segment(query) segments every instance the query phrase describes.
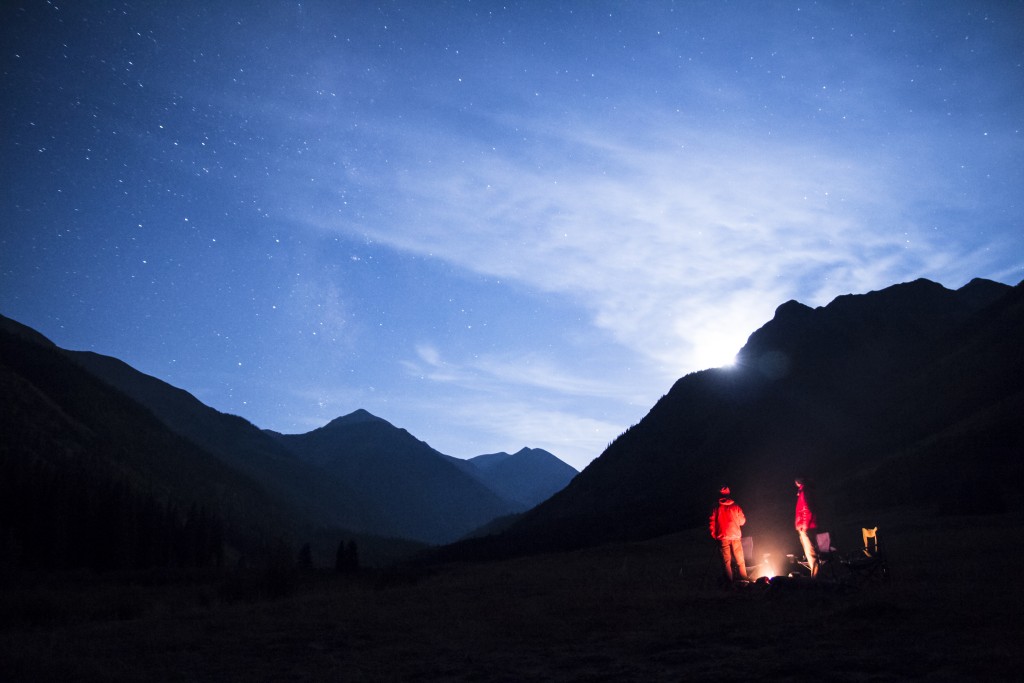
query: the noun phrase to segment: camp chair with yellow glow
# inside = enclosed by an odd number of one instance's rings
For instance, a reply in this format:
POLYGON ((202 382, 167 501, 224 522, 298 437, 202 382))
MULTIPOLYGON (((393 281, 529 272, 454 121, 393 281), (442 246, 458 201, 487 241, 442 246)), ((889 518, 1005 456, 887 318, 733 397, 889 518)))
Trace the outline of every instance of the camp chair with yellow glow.
POLYGON ((862 528, 863 547, 860 553, 852 555, 846 563, 850 570, 854 580, 858 583, 867 582, 886 583, 890 578, 890 574, 887 559, 880 545, 878 535, 878 527, 872 528, 862 528))

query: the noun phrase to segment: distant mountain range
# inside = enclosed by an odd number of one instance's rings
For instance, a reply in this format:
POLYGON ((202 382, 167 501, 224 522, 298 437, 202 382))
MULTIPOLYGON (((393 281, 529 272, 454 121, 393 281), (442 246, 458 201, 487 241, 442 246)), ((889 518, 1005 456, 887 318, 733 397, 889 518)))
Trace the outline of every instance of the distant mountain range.
POLYGON ((475 468, 475 475, 505 498, 514 502, 525 511, 546 500, 563 488, 578 474, 576 470, 543 449, 524 448, 514 454, 502 452, 477 456, 466 461, 475 468))
POLYGON ((286 435, 260 429, 240 417, 219 413, 186 392, 105 355, 59 349, 36 331, 0 315, 0 336, 3 342, 0 393, 5 438, 0 449, 0 464, 12 482, 40 463, 58 472, 70 459, 104 486, 126 487, 143 499, 186 510, 198 503, 227 528, 228 540, 242 552, 279 537, 323 539, 322 555, 329 555, 341 538, 360 538, 363 558, 408 555, 417 545, 452 542, 497 519, 520 513, 566 485, 577 472, 550 453, 535 449, 465 461, 441 454, 408 433, 361 409, 308 434, 286 435))
POLYGON ((577 472, 550 453, 525 449, 516 456, 509 456, 508 483, 467 461, 443 455, 407 432, 364 410, 359 410, 306 434, 294 435, 271 434, 302 461, 310 464, 341 482, 357 483, 362 494, 377 503, 376 509, 386 522, 385 530, 392 535, 435 543, 450 542, 468 534, 496 518, 522 511, 566 485, 577 472), (546 467, 537 467, 533 454, 546 463, 546 467))
POLYGON ((620 436, 566 488, 515 520, 504 533, 462 543, 446 550, 448 557, 486 557, 650 537, 705 524, 720 485, 728 483, 758 529, 792 530, 793 479, 801 475, 815 480, 826 520, 902 507, 933 514, 982 514, 1024 509, 1024 285, 1008 286, 978 278, 955 292, 924 279, 865 294, 842 296, 814 310, 793 300, 779 306, 773 319, 751 335, 733 367, 698 371, 679 380, 642 421, 620 436))
POLYGON ((219 413, 183 391, 106 356, 61 350, 36 332, 0 316, 0 558, 21 558, 26 567, 90 552, 101 565, 147 564, 158 555, 143 528, 176 554, 178 564, 210 562, 225 551, 243 555, 278 539, 320 538, 325 553, 342 537, 356 537, 382 559, 409 554, 424 544, 447 544, 433 556, 473 559, 644 538, 704 525, 720 485, 727 482, 748 511, 748 529, 791 528, 793 478, 804 475, 816 481, 825 519, 902 507, 932 514, 982 514, 1024 509, 1024 288, 976 279, 955 292, 925 279, 865 294, 842 296, 817 309, 790 300, 777 308, 774 318, 751 335, 733 367, 704 370, 680 378, 640 423, 626 431, 580 474, 545 451, 530 449, 460 460, 440 453, 403 430, 361 409, 306 434, 286 435, 260 429, 241 418, 219 413), (90 528, 109 524, 131 553, 90 528))

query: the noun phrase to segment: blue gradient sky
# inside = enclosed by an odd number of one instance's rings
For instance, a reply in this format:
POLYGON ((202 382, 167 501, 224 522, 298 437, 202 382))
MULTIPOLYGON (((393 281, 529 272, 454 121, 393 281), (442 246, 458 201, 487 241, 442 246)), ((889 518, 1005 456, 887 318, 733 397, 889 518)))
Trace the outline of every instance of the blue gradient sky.
POLYGON ((726 363, 780 303, 794 298, 811 305, 925 276, 954 289, 979 276, 1015 285, 1024 275, 1024 3, 1018 2, 249 2, 49 2, 4 2, 0 22, 3 82, 0 223, 0 312, 35 328, 62 346, 110 354, 190 392, 209 405, 281 432, 303 432, 362 407, 456 457, 539 446, 582 468, 686 373, 726 363))

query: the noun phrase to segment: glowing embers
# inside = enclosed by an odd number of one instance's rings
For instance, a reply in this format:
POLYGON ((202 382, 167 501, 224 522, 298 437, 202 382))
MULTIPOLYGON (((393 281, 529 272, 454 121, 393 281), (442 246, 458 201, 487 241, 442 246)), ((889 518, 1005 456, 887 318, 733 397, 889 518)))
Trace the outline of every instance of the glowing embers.
POLYGON ((748 568, 751 580, 755 580, 760 583, 767 582, 774 578, 778 573, 772 561, 771 553, 764 553, 762 557, 762 561, 753 568, 748 568))
POLYGON ((765 552, 761 565, 760 577, 770 579, 774 578, 777 574, 771 561, 771 554, 765 552))

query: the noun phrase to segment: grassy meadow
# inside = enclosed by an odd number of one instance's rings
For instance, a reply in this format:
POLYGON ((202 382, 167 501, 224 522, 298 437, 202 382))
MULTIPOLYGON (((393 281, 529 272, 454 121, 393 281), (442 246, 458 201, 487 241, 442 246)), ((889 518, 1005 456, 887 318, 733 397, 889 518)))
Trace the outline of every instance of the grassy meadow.
MULTIPOLYGON (((449 565, 414 571, 367 572, 349 577, 316 572, 288 576, 286 596, 272 598, 222 579, 113 585, 81 577, 55 585, 43 582, 0 587, 0 678, 9 681, 520 681, 541 680, 644 681, 782 681, 1019 680, 1024 662, 1024 628, 1019 613, 1024 603, 1018 572, 1023 554, 1024 520, 1019 515, 966 518, 907 518, 895 516, 874 519, 888 552, 892 581, 843 591, 826 582, 780 590, 762 586, 730 591, 717 586, 712 544, 702 531, 686 532, 648 541, 489 563, 449 565)), ((859 547, 859 522, 833 537, 841 552, 859 547)))

